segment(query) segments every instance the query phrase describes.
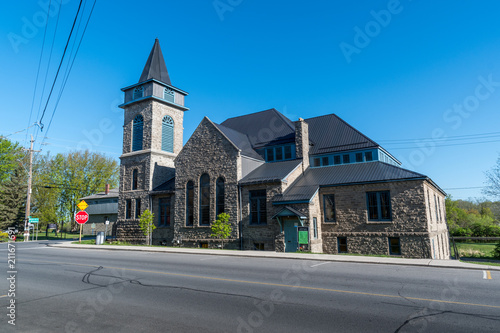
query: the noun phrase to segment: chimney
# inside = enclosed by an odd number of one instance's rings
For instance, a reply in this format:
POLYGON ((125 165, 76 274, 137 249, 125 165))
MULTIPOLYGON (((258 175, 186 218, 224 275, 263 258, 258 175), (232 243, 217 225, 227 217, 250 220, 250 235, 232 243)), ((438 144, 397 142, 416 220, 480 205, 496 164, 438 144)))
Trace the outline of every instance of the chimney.
POLYGON ((299 118, 299 119, 295 124, 295 133, 296 155, 297 158, 302 158, 302 163, 303 173, 309 166, 309 143, 308 124, 303 118, 299 118))
POLYGON ((109 184, 106 184, 105 189, 105 195, 108 195, 109 193, 109 184))

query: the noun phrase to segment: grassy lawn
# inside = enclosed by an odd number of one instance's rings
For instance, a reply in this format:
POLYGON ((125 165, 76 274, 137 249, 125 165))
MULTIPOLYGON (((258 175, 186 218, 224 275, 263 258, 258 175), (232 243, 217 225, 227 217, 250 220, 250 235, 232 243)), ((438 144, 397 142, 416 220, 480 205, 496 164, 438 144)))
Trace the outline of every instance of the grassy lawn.
MULTIPOLYGON (((460 243, 456 243, 460 257, 474 258, 489 259, 495 259, 493 256, 493 251, 497 243, 460 243)), ((455 255, 453 247, 452 249, 452 255, 455 255)))

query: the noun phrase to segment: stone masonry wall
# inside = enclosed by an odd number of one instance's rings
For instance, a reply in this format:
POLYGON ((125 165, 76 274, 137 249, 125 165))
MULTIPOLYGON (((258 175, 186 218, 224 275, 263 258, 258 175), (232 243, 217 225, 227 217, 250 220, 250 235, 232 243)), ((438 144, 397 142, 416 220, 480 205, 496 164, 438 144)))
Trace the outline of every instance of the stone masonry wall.
POLYGON ((272 218, 281 208, 272 205, 272 201, 275 196, 282 193, 281 187, 281 183, 268 184, 250 185, 242 187, 242 231, 244 244, 243 245, 245 250, 254 250, 254 243, 264 243, 264 250, 275 251, 275 243, 276 237, 280 232, 280 226, 278 221, 272 218), (266 203, 267 224, 263 225, 250 225, 250 191, 255 190, 263 190, 266 189, 267 205, 266 203))
POLYGON ((419 257, 427 258, 431 256, 429 235, 426 214, 426 204, 424 198, 424 186, 422 180, 334 187, 321 189, 319 195, 320 213, 323 214, 323 194, 335 194, 335 200, 336 222, 322 222, 323 249, 324 253, 338 253, 337 237, 347 237, 348 252, 353 253, 378 254, 389 254, 389 248, 388 237, 400 237, 402 257, 419 257), (368 221, 366 191, 390 191, 392 221, 368 221))
POLYGON ((210 222, 214 221, 216 217, 216 180, 221 176, 225 181, 225 212, 230 215, 230 220, 232 227, 232 233, 226 248, 239 248, 238 234, 239 230, 238 225, 238 185, 237 180, 240 155, 238 150, 215 126, 208 118, 204 118, 175 160, 176 173, 175 182, 176 196, 175 194, 174 237, 182 238, 182 246, 198 246, 202 243, 207 243, 211 246, 218 246, 210 236, 211 230, 210 226, 199 226, 199 187, 202 174, 207 173, 210 178, 210 222), (186 186, 189 180, 194 182, 194 226, 186 226, 186 186))

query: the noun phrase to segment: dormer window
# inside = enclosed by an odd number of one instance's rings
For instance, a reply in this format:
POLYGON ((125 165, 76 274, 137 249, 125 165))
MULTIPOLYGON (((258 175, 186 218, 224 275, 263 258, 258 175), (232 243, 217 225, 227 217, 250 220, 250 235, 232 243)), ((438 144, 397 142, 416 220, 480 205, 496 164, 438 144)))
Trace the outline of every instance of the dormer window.
POLYGON ((143 97, 143 87, 141 86, 134 88, 133 96, 133 100, 138 99, 143 97))
POLYGON ((166 101, 173 102, 174 102, 174 91, 171 89, 166 87, 165 89, 164 87, 164 97, 163 97, 166 101))

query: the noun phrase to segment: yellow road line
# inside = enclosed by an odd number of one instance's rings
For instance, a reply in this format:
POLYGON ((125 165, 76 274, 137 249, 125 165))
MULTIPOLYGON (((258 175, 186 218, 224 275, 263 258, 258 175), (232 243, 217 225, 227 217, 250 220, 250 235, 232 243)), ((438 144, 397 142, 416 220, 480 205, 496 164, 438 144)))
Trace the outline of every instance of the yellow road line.
POLYGON ((0 296, 0 298, 3 298, 9 296, 7 295, 4 295, 0 296))
MULTIPOLYGON (((361 295, 391 298, 402 298, 412 300, 424 301, 440 303, 474 306, 500 309, 500 306, 451 301, 431 299, 412 297, 404 297, 397 295, 376 294, 376 293, 361 292, 322 288, 303 286, 297 286, 284 284, 253 281, 240 280, 220 278, 187 274, 163 272, 147 270, 108 266, 103 266, 104 268, 130 271, 156 274, 172 276, 185 277, 209 280, 221 281, 248 284, 272 286, 276 287, 304 289, 305 290, 312 290, 361 295)), ((35 260, 30 260, 22 259, 25 261, 49 263, 67 265, 71 265, 89 267, 98 267, 98 265, 81 264, 35 260)))
POLYGON ((486 271, 487 279, 492 279, 490 271, 486 271))

